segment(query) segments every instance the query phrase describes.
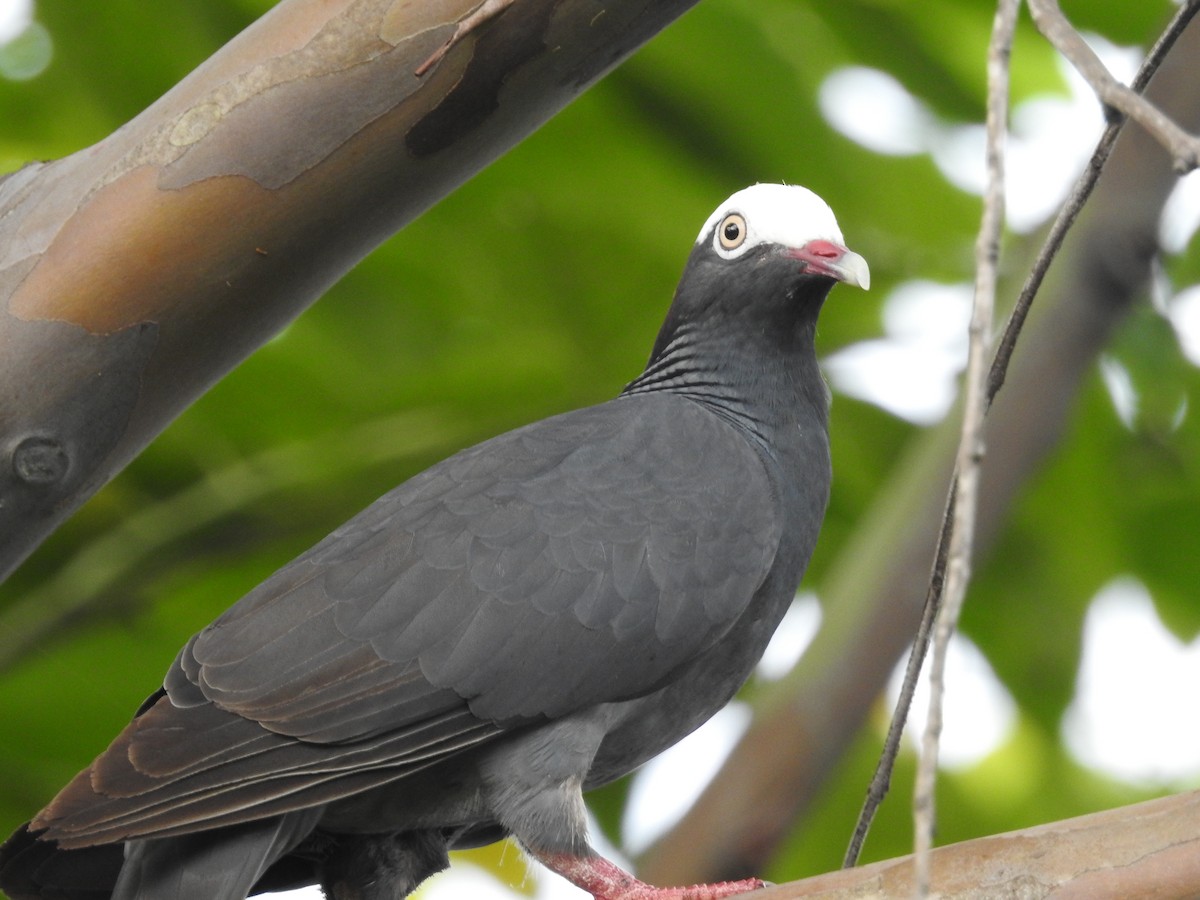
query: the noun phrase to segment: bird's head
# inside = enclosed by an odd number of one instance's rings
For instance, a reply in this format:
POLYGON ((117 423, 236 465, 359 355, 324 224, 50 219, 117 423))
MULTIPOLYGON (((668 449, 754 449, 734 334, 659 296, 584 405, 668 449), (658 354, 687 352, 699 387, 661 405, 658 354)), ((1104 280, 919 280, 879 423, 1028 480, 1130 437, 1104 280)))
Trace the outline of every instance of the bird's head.
POLYGON ((805 187, 761 183, 737 192, 720 205, 706 221, 688 259, 672 305, 650 358, 652 363, 681 342, 696 342, 702 333, 725 344, 766 339, 784 348, 798 346, 792 339, 807 334, 806 344, 810 346, 817 315, 828 293, 837 281, 867 289, 870 275, 866 260, 846 247, 833 212, 823 200, 805 187))
POLYGON ((783 278, 804 276, 830 279, 856 285, 864 289, 869 288, 869 269, 863 257, 847 249, 833 212, 821 198, 808 189, 795 185, 758 184, 736 192, 714 211, 702 228, 689 262, 707 263, 709 277, 720 277, 721 270, 731 273, 766 267, 777 269, 783 278))

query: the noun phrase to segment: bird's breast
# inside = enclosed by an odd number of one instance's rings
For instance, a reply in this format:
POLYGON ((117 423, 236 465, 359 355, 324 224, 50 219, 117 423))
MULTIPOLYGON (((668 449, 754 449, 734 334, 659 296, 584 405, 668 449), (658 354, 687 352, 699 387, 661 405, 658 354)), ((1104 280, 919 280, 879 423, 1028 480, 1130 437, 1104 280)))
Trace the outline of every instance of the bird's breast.
POLYGON ((623 776, 670 747, 699 727, 724 706, 750 677, 794 596, 800 573, 789 563, 773 569, 745 612, 716 643, 685 665, 668 683, 646 695, 616 704, 618 713, 594 760, 585 784, 586 789, 597 787, 623 776))

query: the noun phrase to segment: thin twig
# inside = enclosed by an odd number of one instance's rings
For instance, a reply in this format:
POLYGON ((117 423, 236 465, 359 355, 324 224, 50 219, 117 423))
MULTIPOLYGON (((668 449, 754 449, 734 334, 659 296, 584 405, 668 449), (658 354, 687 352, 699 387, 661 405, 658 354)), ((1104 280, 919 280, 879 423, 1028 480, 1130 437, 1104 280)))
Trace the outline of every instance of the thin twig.
POLYGON ((913 699, 920 671, 926 656, 933 627, 942 596, 950 531, 953 525, 956 481, 952 481, 942 520, 942 527, 921 619, 909 656, 900 692, 881 754, 842 864, 843 869, 856 866, 872 822, 890 787, 890 780, 913 699))
MULTIPOLYGON (((1109 124, 1099 141, 1088 164, 1074 186, 1070 195, 1059 212, 1022 288, 998 345, 989 378, 988 401, 990 405, 1003 384, 1015 345, 1034 299, 1053 260, 1059 251, 1066 236, 1092 192, 1125 121, 1119 120, 1109 124)), ((1200 9, 1200 0, 1188 0, 1178 11, 1150 51, 1130 86, 1139 94, 1144 91, 1180 35, 1200 9)))
POLYGON ((915 893, 920 899, 929 896, 931 857, 934 832, 936 779, 943 710, 945 664, 949 640, 955 630, 970 578, 978 496, 979 471, 984 453, 983 427, 987 409, 986 386, 998 272, 999 249, 1004 225, 1005 149, 1009 103, 1010 56, 1021 0, 999 0, 988 50, 988 81, 986 163, 988 176, 981 223, 975 250, 976 274, 972 315, 969 330, 969 352, 964 390, 962 431, 956 460, 956 485, 952 531, 950 535, 944 596, 936 622, 929 673, 929 707, 914 791, 915 856, 915 893))
POLYGON ((423 76, 446 56, 451 49, 470 33, 486 22, 498 16, 516 0, 484 0, 456 25, 456 29, 447 41, 437 49, 414 71, 414 75, 419 78, 423 76))
POLYGON ((1171 154, 1177 171, 1183 175, 1200 165, 1200 139, 1186 132, 1138 91, 1124 85, 1115 78, 1061 11, 1057 0, 1029 0, 1030 12, 1037 27, 1050 42, 1074 67, 1089 84, 1103 104, 1137 122, 1171 154))
MULTIPOLYGON (((856 865, 875 815, 888 791, 904 725, 907 720, 915 687, 916 675, 923 663, 934 621, 940 607, 946 571, 947 552, 954 522, 957 476, 952 479, 922 618, 910 653, 905 679, 894 712, 886 741, 843 863, 846 868, 856 865)), ((1061 210, 1028 276, 1008 321, 990 370, 987 396, 989 407, 1004 383, 1013 352, 1029 311, 1051 263, 1059 251, 1066 235, 1091 193, 1123 125, 1123 120, 1111 123, 1099 141, 1090 161, 1061 210)), ((1200 7, 1200 0, 1189 0, 1177 12, 1148 54, 1132 84, 1134 90, 1141 93, 1161 66, 1168 53, 1200 7)))

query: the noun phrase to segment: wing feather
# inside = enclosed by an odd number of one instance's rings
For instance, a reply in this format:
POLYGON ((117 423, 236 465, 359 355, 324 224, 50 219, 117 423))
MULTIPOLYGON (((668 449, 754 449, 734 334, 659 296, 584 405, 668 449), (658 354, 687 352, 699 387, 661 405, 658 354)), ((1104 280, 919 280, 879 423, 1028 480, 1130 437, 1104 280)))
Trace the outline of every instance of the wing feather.
POLYGON ((715 641, 742 615, 771 568, 783 528, 768 465, 732 425, 685 398, 641 394, 544 421, 464 451, 403 484, 258 586, 185 647, 164 681, 165 692, 33 822, 67 846, 182 832, 250 819, 353 793, 411 773, 519 725, 649 693, 715 641))

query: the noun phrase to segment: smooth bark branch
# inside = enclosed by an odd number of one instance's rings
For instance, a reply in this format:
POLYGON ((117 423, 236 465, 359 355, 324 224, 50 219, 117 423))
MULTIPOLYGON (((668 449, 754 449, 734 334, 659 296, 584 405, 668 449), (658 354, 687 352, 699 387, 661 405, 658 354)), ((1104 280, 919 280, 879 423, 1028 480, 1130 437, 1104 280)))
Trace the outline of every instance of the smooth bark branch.
POLYGON ((0 579, 6 575, 82 502, 126 464, 188 404, 306 308, 374 247, 530 133, 696 1, 690 0, 534 0, 482 5, 475 0, 284 0, 148 109, 102 142, 56 162, 29 166, 0 180, 0 579))
MULTIPOLYGON (((1200 895, 1200 792, 1192 792, 1099 813, 938 848, 932 852, 932 891, 943 900, 993 900, 997 898, 1054 898, 1058 900, 1126 900, 1134 897, 1161 900, 1190 900, 1200 895)), ((903 857, 780 885, 749 895, 758 900, 860 900, 865 897, 897 898, 913 896, 913 857, 903 857)))
MULTIPOLYGON (((1104 105, 1135 121, 1153 135, 1172 156, 1178 172, 1185 174, 1200 165, 1200 139, 1188 133, 1158 107, 1113 77, 1104 64, 1063 14, 1057 0, 1029 0, 1031 15, 1039 30, 1085 79, 1104 105)), ((1186 6, 1195 7, 1197 0, 1188 0, 1186 6)))

